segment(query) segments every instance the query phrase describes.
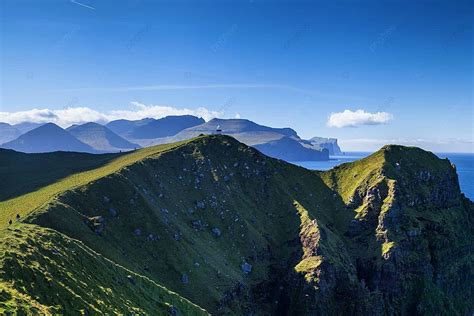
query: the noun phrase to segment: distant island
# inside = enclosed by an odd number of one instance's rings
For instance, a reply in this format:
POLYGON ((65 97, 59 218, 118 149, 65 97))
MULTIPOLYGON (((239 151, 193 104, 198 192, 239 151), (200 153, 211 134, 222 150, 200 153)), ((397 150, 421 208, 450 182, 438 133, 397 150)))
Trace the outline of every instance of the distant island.
POLYGON ((288 128, 273 128, 257 124, 249 120, 241 119, 213 119, 207 122, 200 118, 189 115, 170 116, 159 119, 148 118, 140 120, 116 120, 103 125, 92 122, 71 126, 64 130, 60 127, 52 123, 43 124, 26 122, 14 125, 0 123, 0 147, 27 153, 35 153, 59 151, 69 151, 95 153, 113 153, 190 139, 203 134, 209 135, 217 133, 229 135, 269 156, 287 161, 319 161, 328 160, 330 155, 340 155, 341 151, 335 138, 329 138, 315 137, 309 140, 301 139, 294 129, 288 128))

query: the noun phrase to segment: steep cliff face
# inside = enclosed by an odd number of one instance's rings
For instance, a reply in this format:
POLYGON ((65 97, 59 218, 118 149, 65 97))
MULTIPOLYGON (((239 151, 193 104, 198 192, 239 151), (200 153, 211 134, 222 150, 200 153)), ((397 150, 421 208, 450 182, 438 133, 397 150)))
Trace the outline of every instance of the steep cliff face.
POLYGON ((345 197, 348 209, 354 211, 354 216, 345 235, 353 257, 367 310, 371 313, 430 314, 466 314, 473 309, 472 303, 474 284, 462 280, 473 280, 473 233, 474 216, 472 203, 460 193, 455 167, 446 160, 439 159, 434 155, 415 148, 409 148, 398 146, 387 146, 373 156, 350 165, 344 165, 322 175, 326 182, 345 197), (353 187, 354 179, 359 184, 353 187))
POLYGON ((266 155, 272 157, 280 159, 287 161, 314 161, 329 160, 329 150, 325 148, 318 148, 318 150, 314 150, 314 148, 310 148, 302 146, 300 142, 292 138, 284 136, 282 138, 262 144, 254 145, 254 147, 266 155))
MULTIPOLYGON (((449 314, 466 314, 473 310, 473 282, 462 282, 473 278, 473 205, 459 191, 455 170, 448 161, 418 149, 389 145, 368 158, 324 172, 314 172, 270 158, 230 137, 215 135, 200 137, 189 142, 156 150, 148 149, 119 157, 128 162, 95 177, 86 182, 78 181, 35 207, 24 220, 28 227, 48 227, 47 232, 83 242, 84 247, 141 278, 161 286, 160 290, 145 282, 139 284, 164 294, 170 290, 179 294, 158 301, 163 310, 203 312, 196 304, 212 314, 297 315, 372 314, 427 314, 434 311, 449 314)), ((143 314, 153 314, 153 304, 145 297, 131 297, 128 311, 138 307, 143 314)), ((75 300, 74 310, 97 308, 99 302, 88 296, 82 302, 75 300)), ((101 276, 106 280, 123 278, 121 270, 101 276)), ((41 296, 36 301, 49 309, 51 303, 41 296)), ((136 288, 135 284, 128 284, 122 295, 136 288)), ((61 294, 61 303, 73 294, 65 292, 61 294)), ((32 275, 17 276, 27 283, 32 275)), ((63 248, 57 250, 68 259, 68 252, 63 248)), ((53 263, 64 257, 50 256, 53 263)), ((71 287, 81 289, 80 284, 72 283, 71 287)), ((8 273, 2 280, 12 280, 8 273)), ((27 229, 18 223, 20 232, 27 229)), ((110 281, 110 289, 117 284, 110 281)))
POLYGON ((329 151, 329 155, 333 156, 335 155, 339 155, 343 154, 338 144, 338 139, 334 138, 314 137, 308 140, 314 146, 318 148, 324 149, 324 148, 328 150, 329 151))

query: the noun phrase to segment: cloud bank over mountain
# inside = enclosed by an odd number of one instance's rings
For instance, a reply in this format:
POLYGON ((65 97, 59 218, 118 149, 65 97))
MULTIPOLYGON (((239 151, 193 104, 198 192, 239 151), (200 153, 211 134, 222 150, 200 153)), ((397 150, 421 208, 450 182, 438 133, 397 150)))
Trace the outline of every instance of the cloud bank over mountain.
POLYGON ((384 124, 388 122, 393 119, 393 114, 386 112, 381 112, 371 113, 361 109, 354 111, 346 109, 342 112, 332 113, 330 115, 327 123, 328 127, 342 128, 345 127, 356 127, 364 125, 375 125, 384 124))
POLYGON ((0 122, 15 124, 23 122, 27 122, 46 123, 51 122, 63 127, 90 122, 104 123, 118 119, 139 120, 145 118, 161 118, 172 115, 192 115, 203 118, 206 122, 214 118, 218 118, 223 117, 225 113, 222 111, 213 111, 203 107, 199 107, 195 109, 181 108, 159 105, 148 105, 138 102, 131 102, 132 109, 122 109, 104 112, 100 112, 87 107, 72 107, 61 109, 34 109, 26 111, 12 112, 0 112, 0 122))

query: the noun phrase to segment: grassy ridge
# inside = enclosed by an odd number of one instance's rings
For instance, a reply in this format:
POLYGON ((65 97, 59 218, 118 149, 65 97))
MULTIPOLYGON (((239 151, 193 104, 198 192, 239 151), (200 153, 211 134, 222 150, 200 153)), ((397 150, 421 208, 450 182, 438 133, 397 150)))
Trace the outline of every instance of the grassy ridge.
POLYGON ((358 190, 360 191, 365 189, 375 181, 378 179, 380 180, 385 160, 383 149, 369 156, 354 162, 341 164, 330 170, 320 173, 321 177, 326 184, 340 194, 345 203, 349 203, 350 200, 358 190))
POLYGON ((70 175, 99 167, 118 157, 120 154, 110 154, 96 155, 83 153, 67 152, 59 152, 35 154, 27 154, 4 149, 0 149, 0 172, 2 180, 0 183, 0 201, 8 199, 31 192, 55 182, 70 175))
MULTIPOLYGON (((278 265, 281 257, 300 262, 304 247, 299 243, 291 242, 300 232, 301 219, 294 204, 296 199, 310 219, 318 218, 318 223, 332 239, 338 239, 334 232, 341 222, 347 222, 341 209, 345 206, 324 184, 319 177, 305 169, 266 157, 228 137, 205 137, 159 156, 152 156, 116 173, 60 195, 29 218, 32 222, 58 230, 69 236, 79 239, 96 251, 130 269, 151 278, 212 312, 221 312, 220 305, 230 300, 235 303, 226 303, 224 311, 240 314, 249 310, 248 302, 227 292, 240 284, 246 291, 264 282, 282 282, 286 277, 286 270, 274 271, 270 268, 278 265), (99 217, 104 219, 104 228, 99 236, 83 222, 99 217), (246 262, 253 266, 251 274, 243 273, 241 266, 246 262), (213 228, 219 228, 220 236, 213 234, 213 228), (339 216, 333 221, 333 214, 339 209, 339 216), (110 209, 115 210, 111 216, 110 209)), ((336 248, 325 238, 323 244, 330 248, 336 248)), ((269 312, 277 307, 270 305, 269 312)))
MULTIPOLYGON (((40 207, 57 195, 68 190, 87 184, 113 173, 125 167, 144 159, 149 156, 158 155, 163 152, 180 146, 187 143, 188 141, 178 143, 155 146, 124 154, 108 162, 109 155, 105 155, 105 165, 104 162, 104 156, 100 155, 92 156, 97 158, 102 166, 94 169, 72 174, 58 181, 40 188, 35 191, 4 201, 0 201, 0 228, 7 226, 10 219, 14 219, 18 213, 22 218, 34 210, 40 207)), ((30 174, 30 177, 44 177, 43 173, 37 174, 30 174)), ((19 180, 12 179, 11 184, 19 180)), ((8 186, 9 182, 3 184, 8 186)))
POLYGON ((38 314, 47 315, 84 313, 103 314, 170 314, 174 308, 180 315, 207 315, 204 310, 150 280, 116 264, 90 249, 81 242, 70 238, 53 230, 40 227, 36 225, 17 224, 12 228, 0 230, 0 314, 38 314))
MULTIPOLYGON (((57 312, 61 305, 72 310, 86 310, 93 313, 103 309, 111 313, 149 313, 154 298, 132 296, 127 287, 116 295, 131 298, 121 311, 112 298, 105 297, 122 285, 116 281, 126 279, 121 269, 156 284, 160 284, 216 314, 373 314, 380 306, 389 312, 433 310, 434 292, 446 303, 453 298, 429 279, 420 288, 421 280, 434 270, 462 298, 468 297, 469 284, 464 289, 455 282, 461 271, 474 271, 468 257, 461 255, 469 246, 472 229, 463 237, 462 223, 473 222, 455 186, 455 173, 449 163, 417 149, 389 146, 365 159, 324 172, 314 172, 269 158, 227 136, 205 136, 186 142, 149 148, 121 156, 98 168, 73 175, 22 197, 1 203, 0 212, 9 208, 11 217, 19 210, 28 217, 23 221, 37 225, 15 224, 0 237, 3 241, 5 274, 0 285, 0 299, 5 309, 34 308, 36 312, 57 312), (104 260, 120 270, 106 268, 94 285, 94 296, 84 292, 83 284, 95 279, 91 272, 101 268, 104 260), (78 270, 73 251, 80 239, 88 271, 78 270), (49 287, 51 270, 69 283, 49 287), (60 293, 59 302, 28 293, 60 293), (52 260, 42 263, 49 268, 42 271, 35 262, 44 257, 52 260), (68 305, 75 292, 85 300, 68 305), (415 293, 418 288, 424 290, 422 299, 415 293), (452 244, 445 248, 446 239, 452 244), (37 288, 27 287, 39 283, 37 288)), ((456 301, 454 305, 461 310, 466 307, 456 301)), ((166 303, 160 311, 166 312, 166 303)))

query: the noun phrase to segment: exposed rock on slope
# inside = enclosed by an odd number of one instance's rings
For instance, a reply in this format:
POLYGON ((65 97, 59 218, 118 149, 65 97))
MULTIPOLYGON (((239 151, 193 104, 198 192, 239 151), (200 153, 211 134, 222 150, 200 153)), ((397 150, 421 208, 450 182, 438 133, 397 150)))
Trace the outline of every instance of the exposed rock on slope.
MULTIPOLYGON (((467 314, 473 310, 473 283, 461 281, 473 279, 473 205, 460 194, 455 171, 448 161, 417 149, 389 145, 368 158, 323 173, 311 171, 269 158, 229 137, 216 135, 202 137, 165 149, 145 149, 127 155, 132 158, 143 152, 148 153, 87 183, 66 188, 44 204, 32 207, 26 222, 54 229, 49 231, 82 241, 85 246, 111 261, 173 291, 214 314, 252 314, 317 315, 352 314, 366 315, 431 313, 467 314)), ((142 300, 131 297, 130 304, 152 315, 147 297, 142 300)), ((74 309, 85 309, 92 313, 93 298, 87 297, 83 303, 78 302, 74 309)), ((37 302, 47 307, 52 303, 40 297, 37 302)), ((65 300, 72 294, 62 290, 60 299, 65 300)), ((31 276, 26 273, 21 282, 29 283, 31 276)), ((68 252, 60 250, 64 257, 68 252)))
POLYGON ((367 310, 371 313, 406 314, 461 314, 467 314, 473 311, 474 283, 465 280, 474 280, 473 242, 474 230, 474 205, 461 194, 455 169, 450 163, 420 149, 397 146, 385 146, 382 150, 367 158, 352 164, 346 164, 322 174, 326 184, 338 191, 350 210, 355 210, 355 216, 345 234, 349 237, 347 245, 351 251, 359 280, 364 288, 363 295, 367 310))

